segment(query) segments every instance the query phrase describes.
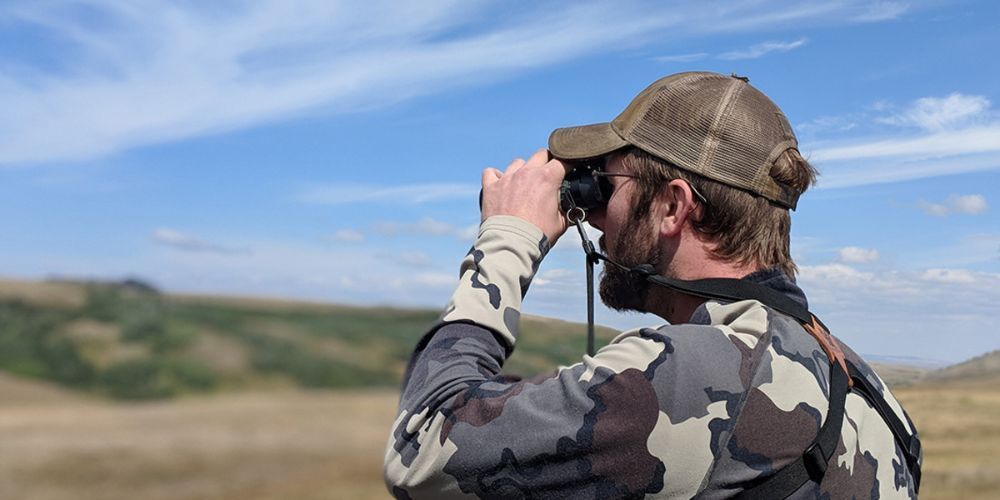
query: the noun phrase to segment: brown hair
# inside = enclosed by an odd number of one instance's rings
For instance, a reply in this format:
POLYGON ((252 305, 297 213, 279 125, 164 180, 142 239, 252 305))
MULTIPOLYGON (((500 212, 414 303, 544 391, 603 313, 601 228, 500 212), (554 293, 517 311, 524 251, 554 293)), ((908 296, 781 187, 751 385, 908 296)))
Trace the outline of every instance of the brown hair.
MULTIPOLYGON (((715 245, 712 254, 720 260, 762 268, 779 268, 792 278, 798 270, 790 255, 790 215, 788 210, 750 192, 721 183, 682 169, 632 146, 623 151, 623 168, 637 175, 637 195, 633 216, 640 219, 648 214, 653 200, 665 182, 674 179, 684 179, 708 200, 699 219, 692 222, 695 231, 709 238, 715 245)), ((769 174, 777 182, 788 186, 800 194, 816 181, 817 171, 794 149, 788 149, 777 158, 769 174)))

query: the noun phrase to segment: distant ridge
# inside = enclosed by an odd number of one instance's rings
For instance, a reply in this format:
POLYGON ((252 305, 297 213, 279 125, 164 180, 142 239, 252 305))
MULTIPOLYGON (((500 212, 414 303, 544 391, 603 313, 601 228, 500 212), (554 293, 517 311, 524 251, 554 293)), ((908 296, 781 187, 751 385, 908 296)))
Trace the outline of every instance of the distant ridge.
POLYGON ((929 370, 939 369, 952 364, 946 361, 930 359, 912 356, 885 355, 869 354, 863 354, 862 358, 869 362, 884 365, 891 365, 929 370))
POLYGON ((952 381, 957 380, 980 379, 1000 378, 1000 350, 994 350, 994 351, 981 355, 964 362, 950 366, 928 373, 923 380, 927 381, 952 381))

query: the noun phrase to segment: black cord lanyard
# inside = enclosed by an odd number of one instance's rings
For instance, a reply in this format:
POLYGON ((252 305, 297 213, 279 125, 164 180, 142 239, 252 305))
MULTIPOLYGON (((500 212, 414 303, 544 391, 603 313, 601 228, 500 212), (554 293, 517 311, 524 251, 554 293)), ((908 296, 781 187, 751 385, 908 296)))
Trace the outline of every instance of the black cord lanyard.
POLYGON ((757 300, 806 324, 811 323, 814 317, 807 309, 784 294, 750 281, 730 278, 711 278, 695 280, 680 280, 659 275, 653 266, 645 264, 632 268, 621 264, 598 252, 586 233, 583 223, 586 219, 586 211, 575 206, 566 212, 567 220, 578 229, 586 258, 587 302, 587 355, 593 355, 595 351, 594 332, 594 265, 599 261, 604 261, 626 272, 642 275, 649 283, 703 298, 735 301, 751 299, 757 300))
POLYGON ((629 272, 636 271, 621 265, 613 261, 605 255, 597 251, 594 245, 586 233, 583 223, 586 219, 586 211, 581 208, 575 206, 566 212, 567 221, 576 226, 579 233, 586 258, 587 306, 587 354, 591 356, 595 354, 594 300, 594 267, 597 262, 602 260, 629 272))
POLYGON ((576 220, 575 224, 580 234, 586 258, 587 305, 587 354, 591 356, 595 355, 594 303, 594 266, 597 262, 599 258, 599 254, 591 241, 587 236, 582 223, 585 217, 585 215, 576 220))

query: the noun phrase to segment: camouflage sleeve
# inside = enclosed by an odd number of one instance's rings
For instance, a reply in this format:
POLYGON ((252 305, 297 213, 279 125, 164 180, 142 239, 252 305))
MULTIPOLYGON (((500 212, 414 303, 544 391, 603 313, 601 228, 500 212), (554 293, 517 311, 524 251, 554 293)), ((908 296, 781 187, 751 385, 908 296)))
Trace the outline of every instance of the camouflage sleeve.
POLYGON ((662 361, 665 351, 663 344, 637 337, 604 348, 597 356, 548 376, 523 381, 500 376, 500 368, 515 342, 521 298, 547 247, 540 230, 517 218, 490 218, 482 227, 480 237, 463 263, 461 282, 441 321, 419 343, 406 373, 399 413, 393 425, 385 457, 385 478, 391 493, 398 498, 501 497, 617 497, 660 491, 664 474, 662 462, 649 453, 647 441, 658 419, 657 397, 648 381, 653 365, 662 361))
POLYGON ((556 374, 515 381, 498 375, 504 351, 491 331, 471 324, 448 324, 437 330, 412 366, 385 458, 386 483, 396 498, 610 498, 633 497, 662 491, 666 466, 651 450, 650 441, 660 437, 653 431, 663 423, 656 393, 649 379, 668 351, 662 343, 636 336, 606 347, 593 357, 584 356, 583 362, 559 370, 556 374))
POLYGON ((438 325, 457 322, 474 323, 488 328, 499 336, 508 352, 514 347, 519 322, 521 302, 536 271, 549 248, 548 240, 540 229, 522 219, 511 216, 492 216, 481 224, 479 237, 462 262, 459 283, 438 325))

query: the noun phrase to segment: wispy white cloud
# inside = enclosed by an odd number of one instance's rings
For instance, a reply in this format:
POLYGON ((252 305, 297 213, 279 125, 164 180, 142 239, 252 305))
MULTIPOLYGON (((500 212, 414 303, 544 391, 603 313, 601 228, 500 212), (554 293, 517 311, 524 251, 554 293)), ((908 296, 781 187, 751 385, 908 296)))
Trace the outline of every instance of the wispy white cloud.
POLYGON ((920 277, 925 280, 946 283, 968 284, 976 282, 976 276, 970 271, 962 269, 927 269, 920 277))
POLYGON ((858 115, 832 115, 818 117, 796 125, 795 129, 798 134, 807 133, 819 133, 832 131, 837 132, 843 132, 851 130, 858 126, 858 121, 862 118, 858 115))
POLYGON ((926 130, 937 131, 943 130, 967 123, 983 116, 992 104, 988 99, 982 96, 966 95, 956 92, 944 97, 925 97, 918 99, 902 113, 887 117, 881 120, 887 123, 901 125, 912 125, 926 130))
POLYGON ((704 59, 710 55, 708 53, 701 52, 695 53, 671 55, 659 56, 653 58, 653 61, 663 63, 672 63, 674 62, 685 63, 697 61, 704 59))
POLYGON ((305 203, 327 205, 337 205, 365 203, 415 204, 475 198, 480 190, 480 185, 453 183, 428 183, 390 186, 365 184, 313 184, 302 189, 294 196, 297 200, 305 203))
POLYGON ((959 195, 954 197, 949 201, 956 212, 970 214, 978 214, 983 212, 989 207, 984 197, 981 195, 972 194, 974 195, 959 195))
POLYGON ((879 252, 875 249, 871 249, 851 246, 842 248, 838 252, 841 262, 860 264, 873 262, 879 259, 879 252))
POLYGON ((868 272, 840 263, 801 267, 799 282, 809 297, 810 307, 831 329, 833 333, 859 351, 888 354, 929 356, 925 346, 939 341, 942 330, 949 332, 949 345, 936 351, 935 355, 956 361, 1000 347, 997 336, 983 334, 982 325, 993 321, 991 314, 1000 298, 1000 274, 974 271, 967 269, 938 267, 914 271, 886 270, 868 272))
POLYGON ((872 159, 866 158, 848 161, 830 162, 810 158, 822 174, 817 184, 817 189, 829 189, 898 182, 910 180, 1000 169, 1000 156, 992 152, 982 154, 954 155, 943 158, 891 158, 872 159))
POLYGON ((0 20, 33 35, 33 52, 46 66, 19 59, 0 59, 0 66, 17 67, 0 77, 0 165, 90 158, 137 146, 217 133, 313 113, 336 113, 386 105, 459 86, 486 83, 586 55, 637 46, 655 39, 680 40, 718 32, 761 31, 796 23, 800 26, 849 22, 867 7, 861 0, 840 0, 805 6, 782 0, 749 3, 723 0, 707 10, 697 1, 666 8, 647 2, 588 2, 524 4, 517 9, 498 9, 489 2, 437 0, 406 5, 388 1, 268 0, 227 4, 224 9, 204 3, 151 0, 139 4, 109 0, 80 0, 71 3, 49 2, 4 3, 0 8, 0 20))
POLYGON ((717 58, 724 60, 735 60, 756 59, 773 52, 788 52, 804 45, 808 42, 806 38, 801 38, 797 40, 788 42, 776 41, 769 41, 756 44, 748 48, 726 52, 718 55, 717 58))
POLYGON ((431 258, 427 253, 419 251, 403 251, 396 253, 380 253, 376 255, 381 259, 395 264, 398 266, 409 268, 427 268, 431 266, 432 262, 431 258))
MULTIPOLYGON (((788 52, 804 45, 808 42, 806 38, 801 38, 792 42, 769 41, 756 44, 744 49, 731 51, 720 53, 714 56, 716 59, 725 60, 735 60, 756 59, 775 52, 788 52)), ((687 63, 702 60, 711 56, 711 54, 704 52, 699 52, 695 53, 679 54, 653 57, 652 60, 659 63, 687 63)))
POLYGON ((921 136, 873 141, 841 146, 819 149, 812 152, 810 159, 816 161, 834 161, 885 158, 889 157, 904 158, 935 158, 980 153, 990 153, 1000 151, 1000 123, 983 126, 972 127, 966 129, 937 132, 921 136))
POLYGON ((191 252, 200 252, 229 255, 243 253, 247 253, 248 249, 231 247, 207 241, 198 237, 170 228, 157 228, 151 233, 150 238, 154 243, 179 250, 191 252))
POLYGON ((921 268, 938 268, 942 267, 955 268, 963 267, 984 268, 995 268, 1000 262, 1000 231, 972 233, 950 241, 944 241, 938 245, 918 246, 907 251, 905 257, 905 263, 908 267, 921 268))
POLYGON ((838 263, 825 264, 812 266, 800 266, 799 274, 800 278, 807 280, 824 281, 841 284, 858 284, 870 282, 874 279, 874 273, 859 271, 850 266, 838 263))
MULTIPOLYGON (((573 251, 582 252, 582 241, 578 230, 574 227, 570 227, 568 231, 558 240, 553 248, 556 251, 573 251)), ((594 245, 597 246, 599 239, 603 234, 602 232, 585 221, 583 225, 585 232, 594 245)))
POLYGON ((329 238, 330 240, 338 242, 359 242, 364 241, 364 234, 359 231, 351 229, 342 229, 333 233, 329 238))
POLYGON ((479 225, 474 223, 467 226, 460 226, 428 217, 424 217, 415 222, 381 221, 375 224, 373 230, 378 234, 385 236, 397 236, 403 234, 412 234, 422 236, 452 236, 464 241, 472 241, 478 235, 479 225))
POLYGON ((538 273, 531 283, 537 287, 543 287, 551 285, 566 285, 566 282, 571 280, 579 283, 580 272, 568 269, 560 268, 555 268, 538 273))
MULTIPOLYGON (((991 102, 984 97, 953 93, 943 97, 925 97, 916 100, 901 111, 887 115, 883 113, 892 108, 891 104, 883 103, 864 112, 849 114, 842 117, 844 122, 853 123, 865 121, 882 124, 883 130, 870 132, 870 138, 858 137, 829 143, 810 151, 806 145, 805 151, 811 162, 818 166, 822 174, 818 184, 819 188, 836 188, 901 181, 930 177, 996 169, 1000 167, 1000 122, 990 108, 991 102), (913 133, 913 127, 920 129, 920 133, 913 133)), ((814 125, 839 123, 838 117, 825 117, 820 121, 806 122, 814 125)))
POLYGON ((871 3, 866 9, 853 18, 858 22, 875 22, 896 19, 909 10, 910 6, 902 2, 882 1, 871 3))
MULTIPOLYGON (((307 242, 257 240, 250 242, 254 252, 229 255, 199 252, 174 252, 137 257, 127 262, 103 263, 88 259, 70 269, 60 268, 60 272, 72 275, 77 268, 89 273, 112 274, 109 270, 125 268, 171 290, 177 290, 304 298, 343 303, 439 306, 445 302, 458 280, 457 263, 451 261, 446 269, 438 269, 427 254, 419 251, 383 252, 381 248, 335 247, 307 242)), ((66 261, 60 266, 70 266, 66 261)))
POLYGON ((920 207, 926 214, 936 216, 945 216, 955 214, 965 214, 974 215, 982 213, 988 209, 988 204, 984 196, 976 194, 970 195, 952 195, 945 203, 933 203, 922 200, 919 204, 920 207))

